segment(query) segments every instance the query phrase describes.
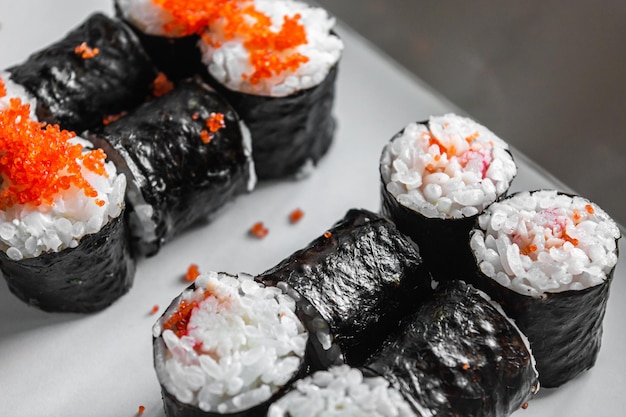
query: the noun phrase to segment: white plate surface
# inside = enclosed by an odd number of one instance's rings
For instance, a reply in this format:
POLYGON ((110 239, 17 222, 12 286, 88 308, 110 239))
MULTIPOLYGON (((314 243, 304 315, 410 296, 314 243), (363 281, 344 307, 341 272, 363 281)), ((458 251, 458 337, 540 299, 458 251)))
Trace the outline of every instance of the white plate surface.
MULTIPOLYGON (((260 273, 317 237, 353 207, 379 210, 378 158, 383 145, 408 122, 425 119, 430 115, 459 110, 419 80, 402 70, 348 29, 340 26, 339 31, 347 46, 340 67, 336 111, 339 127, 334 145, 311 177, 298 182, 288 181, 262 184, 253 193, 237 199, 212 223, 188 232, 166 246, 156 257, 139 260, 135 283, 130 292, 105 311, 94 315, 48 314, 26 306, 11 295, 4 284, 0 283, 0 416, 134 416, 141 404, 146 407, 144 416, 163 416, 159 387, 152 365, 151 327, 156 317, 149 312, 156 303, 162 310, 186 285, 181 279, 189 263, 197 263, 201 270, 260 273), (271 230, 265 239, 259 240, 247 236, 248 227, 261 220, 271 230), (287 214, 300 207, 306 215, 298 224, 290 225, 287 214)), ((626 356, 623 348, 626 344, 623 320, 626 315, 625 262, 623 256, 616 272, 606 317, 602 349, 595 367, 559 389, 541 391, 526 410, 517 411, 514 415, 533 417, 619 416, 626 410, 626 356)), ((40 0, 0 1, 0 69, 21 62, 31 53, 58 39, 94 11, 112 12, 111 2, 103 0, 66 0, 59 2, 40 0)), ((516 153, 520 169, 512 190, 561 187, 543 171, 516 153)))

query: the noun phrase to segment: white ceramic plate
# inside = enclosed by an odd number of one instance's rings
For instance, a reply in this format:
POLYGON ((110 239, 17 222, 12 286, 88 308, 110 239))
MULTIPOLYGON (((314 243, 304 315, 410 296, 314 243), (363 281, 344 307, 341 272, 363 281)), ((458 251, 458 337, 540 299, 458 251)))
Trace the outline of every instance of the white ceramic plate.
MULTIPOLYGON (((0 282, 0 416, 134 416, 140 405, 147 407, 143 416, 163 416, 160 391, 152 365, 151 327, 157 317, 149 313, 156 304, 162 311, 187 284, 181 279, 190 263, 197 263, 201 270, 260 273, 317 237, 353 207, 379 210, 378 158, 383 145, 408 122, 426 119, 429 115, 459 110, 419 80, 402 70, 348 29, 340 26, 339 31, 347 46, 340 67, 336 111, 339 127, 334 145, 312 176, 300 182, 288 181, 261 184, 252 194, 237 199, 210 224, 188 232, 166 246, 156 257, 139 260, 134 286, 130 292, 105 311, 93 315, 49 314, 28 307, 18 300, 0 282), (261 220, 271 230, 265 239, 259 240, 247 236, 248 227, 261 220), (300 207, 306 215, 298 224, 290 225, 287 214, 300 207)), ((625 262, 622 258, 615 275, 605 323, 603 345, 596 367, 558 390, 542 390, 526 410, 519 410, 515 415, 533 417, 618 416, 626 410, 626 356, 623 352, 626 340, 621 319, 626 316, 625 262)), ((59 2, 40 0, 21 0, 17 2, 0 1, 0 69, 21 62, 31 53, 58 39, 95 11, 112 12, 111 0, 66 0, 59 2)), ((559 187, 555 181, 520 155, 515 154, 520 169, 513 190, 559 187)))

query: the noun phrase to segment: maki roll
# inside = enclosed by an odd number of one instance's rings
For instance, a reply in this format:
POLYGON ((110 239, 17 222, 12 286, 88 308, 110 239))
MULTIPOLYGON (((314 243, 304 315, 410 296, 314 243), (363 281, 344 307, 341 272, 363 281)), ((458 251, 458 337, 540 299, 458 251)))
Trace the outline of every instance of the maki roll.
POLYGON ((390 337, 376 354, 369 359, 364 368, 383 377, 400 392, 418 416, 507 416, 524 406, 540 388, 532 354, 526 338, 500 308, 483 293, 461 281, 449 281, 437 290, 432 298, 420 305, 414 313, 404 319, 398 332, 390 337))
POLYGON ((470 241, 478 272, 475 284, 498 302, 529 338, 535 355, 542 385, 546 387, 558 387, 594 365, 601 345, 602 324, 614 269, 618 256, 617 241, 621 234, 616 224, 600 207, 584 198, 549 190, 520 192, 490 206, 479 218, 470 241))
POLYGON ((167 416, 206 416, 213 415, 264 416, 270 403, 280 397, 293 381, 307 374, 311 355, 323 355, 313 360, 326 366, 338 360, 338 349, 333 347, 328 327, 320 324, 320 318, 288 287, 266 287, 248 274, 232 275, 214 272, 202 275, 174 301, 153 327, 153 340, 155 368, 161 386, 167 416))
POLYGON ((129 219, 139 252, 148 255, 155 255, 161 246, 179 232, 199 221, 205 220, 238 195, 251 190, 256 180, 250 154, 249 134, 234 111, 220 96, 207 86, 192 79, 179 84, 174 90, 139 106, 123 117, 91 133, 88 138, 98 147, 102 147, 129 179, 128 200, 132 208, 129 219))
POLYGON ((402 396, 399 391, 392 387, 383 377, 364 374, 360 369, 343 365, 333 367, 325 371, 318 371, 309 377, 296 381, 292 390, 270 406, 267 417, 317 417, 334 416, 403 417, 418 417, 410 405, 402 396))
POLYGON ((26 303, 50 311, 86 313, 101 310, 128 291, 133 281, 135 266, 127 239, 127 229, 123 219, 125 176, 117 173, 114 164, 105 161, 106 155, 100 150, 91 150, 88 142, 57 126, 38 122, 30 118, 30 106, 13 97, 7 108, 0 108, 0 199, 0 268, 11 291, 26 303))
POLYGON ((332 115, 338 63, 344 43, 331 31, 335 21, 323 9, 292 0, 255 0, 229 3, 209 25, 201 37, 202 62, 206 65, 209 81, 233 106, 249 127, 252 135, 253 151, 257 173, 260 179, 268 179, 303 175, 320 160, 330 147, 335 129, 335 121, 332 115))
POLYGON ((431 276, 422 263, 421 257, 411 241, 398 232, 391 222, 373 213, 363 210, 351 210, 336 225, 305 248, 296 252, 273 268, 259 276, 264 283, 286 282, 314 306, 329 325, 337 343, 341 348, 349 365, 360 366, 397 325, 400 318, 407 314, 413 305, 431 294, 431 276))
POLYGON ((410 123, 384 147, 380 162, 382 213, 391 219, 401 232, 412 238, 419 246, 424 260, 437 280, 464 279, 473 268, 473 261, 468 245, 469 233, 478 215, 490 204, 505 195, 517 171, 516 166, 505 142, 483 126, 469 119, 452 114, 432 118, 426 123, 410 123))
POLYGON ((176 0, 115 0, 115 8, 117 16, 121 18, 131 27, 138 37, 146 51, 157 67, 171 79, 176 81, 201 73, 206 70, 202 64, 200 50, 198 46, 199 34, 203 32, 211 18, 219 13, 220 8, 232 0, 213 0, 209 2, 184 2, 176 0))
POLYGON ((36 113, 40 121, 58 124, 64 129, 80 132, 101 124, 104 116, 118 114, 141 103, 150 92, 151 85, 157 74, 153 65, 137 38, 129 28, 118 20, 97 13, 92 15, 82 24, 67 34, 65 38, 31 55, 26 61, 7 70, 12 81, 21 86, 36 99, 36 113))

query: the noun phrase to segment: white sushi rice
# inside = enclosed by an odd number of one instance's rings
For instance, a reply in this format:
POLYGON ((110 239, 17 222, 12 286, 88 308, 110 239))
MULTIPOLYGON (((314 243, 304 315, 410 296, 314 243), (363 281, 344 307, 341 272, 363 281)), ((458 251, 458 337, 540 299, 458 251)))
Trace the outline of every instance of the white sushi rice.
POLYGON ((187 290, 181 296, 177 304, 183 300, 199 302, 198 306, 191 312, 186 334, 179 337, 171 330, 163 330, 163 323, 174 311, 169 311, 154 325, 153 332, 154 337, 162 336, 166 351, 162 358, 155 358, 157 376, 161 384, 181 402, 196 406, 202 410, 221 413, 231 413, 248 409, 266 401, 299 371, 303 359, 308 336, 303 326, 295 314, 296 303, 293 299, 278 288, 265 287, 246 274, 234 276, 212 272, 197 277, 195 291, 187 290))
POLYGON ((381 174, 387 190, 396 198, 399 203, 430 218, 462 218, 476 215, 506 192, 517 172, 516 166, 505 142, 485 127, 470 119, 452 114, 447 114, 443 116, 430 118, 428 124, 411 123, 384 148, 381 158, 381 174))
MULTIPOLYGON (((113 162, 106 162, 105 166, 106 176, 101 176, 83 167, 80 172, 84 178, 99 194, 95 197, 89 197, 80 189, 73 185, 55 197, 52 204, 42 204, 38 206, 30 204, 17 204, 0 211, 0 247, 12 261, 36 257, 45 252, 57 252, 67 248, 75 248, 85 235, 96 233, 111 219, 119 216, 124 206, 124 194, 126 186, 126 178, 122 173, 118 174, 113 162), (105 201, 102 206, 96 205, 96 200, 105 201)), ((82 145, 85 152, 91 148, 91 144, 82 138, 74 137, 69 142, 82 145)), ((0 188, 8 186, 5 181, 0 188)))
POLYGON ((581 197, 561 194, 554 190, 543 190, 534 192, 522 192, 504 200, 493 204, 479 217, 479 229, 472 233, 470 244, 482 272, 502 285, 518 293, 536 297, 546 293, 585 289, 603 283, 617 262, 617 239, 621 236, 617 224, 597 205, 581 197))
POLYGON ((122 17, 144 33, 149 35, 160 36, 176 37, 181 36, 175 32, 166 32, 164 28, 165 26, 174 22, 174 19, 168 11, 155 4, 153 0, 115 0, 122 17))
POLYGON ((30 107, 30 117, 34 120, 38 120, 36 114, 36 99, 29 93, 28 93, 24 87, 12 81, 8 72, 4 71, 0 71, 0 79, 4 84, 7 93, 2 97, 0 97, 0 111, 9 108, 11 99, 16 98, 20 99, 23 104, 28 104, 30 107))
POLYGON ((295 389, 270 406, 267 417, 328 417, 332 416, 351 417, 412 417, 416 415, 400 393, 396 390, 382 377, 365 377, 360 370, 344 365, 331 368, 327 371, 318 371, 311 376, 296 382, 295 389))
POLYGON ((277 97, 282 97, 317 86, 325 79, 331 69, 339 60, 343 46, 341 39, 330 33, 336 22, 324 9, 293 0, 256 0, 249 2, 259 11, 271 18, 272 24, 271 31, 279 32, 285 16, 292 17, 298 13, 301 17, 299 21, 305 28, 307 43, 286 51, 287 54, 298 53, 308 57, 308 62, 304 63, 294 72, 283 72, 262 80, 256 84, 251 84, 244 76, 251 75, 254 71, 249 59, 250 53, 244 46, 244 38, 226 39, 223 35, 224 20, 219 20, 208 29, 212 40, 219 43, 218 47, 208 44, 202 40, 198 41, 202 52, 202 61, 207 67, 210 74, 222 84, 232 90, 252 94, 277 97))

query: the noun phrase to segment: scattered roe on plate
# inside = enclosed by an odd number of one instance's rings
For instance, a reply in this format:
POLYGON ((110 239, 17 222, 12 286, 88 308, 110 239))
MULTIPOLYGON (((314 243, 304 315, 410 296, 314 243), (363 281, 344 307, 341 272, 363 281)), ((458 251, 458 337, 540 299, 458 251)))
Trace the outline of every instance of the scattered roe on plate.
POLYGON ((155 314, 159 311, 159 306, 155 304, 151 309, 150 312, 150 314, 154 315, 155 314))
POLYGON ((299 208, 298 208, 294 210, 289 214, 289 219, 290 223, 294 224, 298 222, 303 218, 304 214, 304 212, 299 208))
POLYGON ((264 226, 263 222, 256 222, 250 229, 250 234, 255 237, 259 239, 261 239, 265 237, 269 232, 269 230, 264 226))
POLYGON ((145 406, 141 405, 138 408, 138 410, 136 414, 138 416, 140 416, 145 412, 146 408, 145 406))
POLYGON ((0 192, 0 209, 5 209, 14 205, 31 203, 36 206, 43 204, 51 204, 57 194, 69 189, 73 185, 82 190, 86 196, 94 198, 99 194, 82 176, 80 160, 85 168, 99 175, 106 176, 104 164, 106 156, 102 150, 95 150, 84 153, 81 144, 72 144, 69 140, 75 137, 74 133, 62 129, 57 125, 45 124, 32 120, 29 115, 30 106, 15 98, 10 100, 9 107, 0 111, 0 176, 2 185, 0 192))
POLYGON ((211 35, 204 31, 208 26, 219 22, 224 38, 228 40, 238 38, 243 40, 243 45, 249 52, 250 63, 254 69, 253 74, 243 74, 242 77, 254 85, 265 79, 286 71, 295 71, 310 58, 291 50, 307 43, 306 30, 300 21, 301 15, 285 16, 280 30, 273 32, 271 18, 256 9, 251 1, 223 0, 153 0, 154 4, 169 12, 174 20, 164 26, 165 33, 175 33, 181 36, 201 34, 206 43, 219 48, 219 43, 211 39, 211 35))
POLYGON ((199 268, 197 264, 190 264, 188 268, 185 276, 185 280, 188 281, 195 281, 196 278, 200 275, 199 268))

